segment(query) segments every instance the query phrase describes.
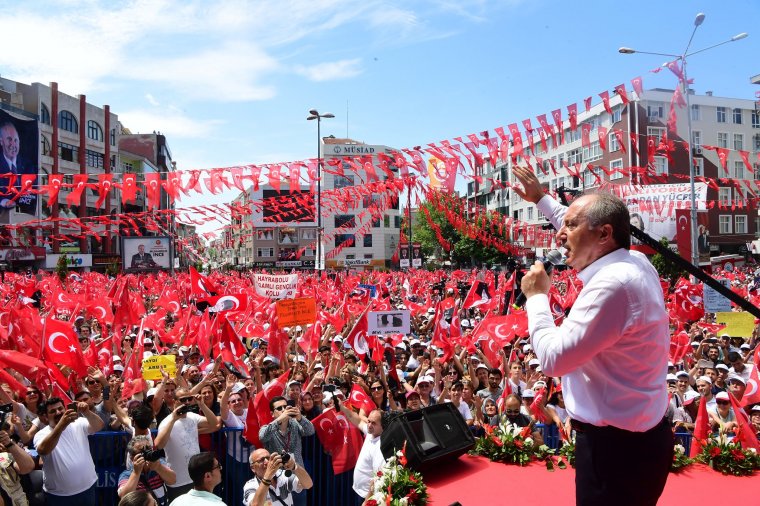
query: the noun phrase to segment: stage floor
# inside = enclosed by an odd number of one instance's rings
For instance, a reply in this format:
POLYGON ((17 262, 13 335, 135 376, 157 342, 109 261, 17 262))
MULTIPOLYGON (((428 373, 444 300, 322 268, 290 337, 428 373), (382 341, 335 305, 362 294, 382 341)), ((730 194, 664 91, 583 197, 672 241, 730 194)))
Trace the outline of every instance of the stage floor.
MULTIPOLYGON (((561 506, 574 504, 575 490, 575 471, 571 468, 549 472, 542 461, 525 467, 490 462, 485 458, 466 455, 456 461, 444 464, 423 474, 430 494, 431 502, 437 506, 447 506, 457 501, 464 506, 527 504, 534 506, 561 506)), ((725 476, 701 464, 696 464, 677 474, 671 473, 659 502, 659 506, 682 506, 686 504, 725 504, 730 496, 742 503, 753 503, 752 497, 760 497, 760 477, 758 473, 750 477, 725 476)))

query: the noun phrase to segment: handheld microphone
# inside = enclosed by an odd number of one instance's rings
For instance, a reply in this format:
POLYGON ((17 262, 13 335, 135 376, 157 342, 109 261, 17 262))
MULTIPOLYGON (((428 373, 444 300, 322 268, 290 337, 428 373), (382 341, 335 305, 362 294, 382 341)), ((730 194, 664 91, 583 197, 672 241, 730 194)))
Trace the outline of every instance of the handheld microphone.
MULTIPOLYGON (((564 265, 562 254, 557 250, 552 250, 546 254, 546 256, 544 264, 545 272, 550 275, 554 267, 558 265, 564 265)), ((513 305, 513 308, 521 308, 525 305, 526 297, 524 293, 520 293, 513 305)))

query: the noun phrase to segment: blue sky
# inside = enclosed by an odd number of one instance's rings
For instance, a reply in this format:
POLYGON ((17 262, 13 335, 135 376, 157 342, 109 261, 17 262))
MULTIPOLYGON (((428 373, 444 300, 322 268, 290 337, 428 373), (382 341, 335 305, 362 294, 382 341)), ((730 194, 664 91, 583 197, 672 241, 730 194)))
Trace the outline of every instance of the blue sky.
MULTIPOLYGON (((749 77, 760 73, 760 32, 752 33, 752 22, 760 18, 760 2, 749 0, 722 2, 673 0, 635 2, 523 0, 398 0, 160 1, 4 1, 0 25, 6 45, 0 53, 0 75, 26 83, 57 81, 62 91, 72 95, 84 93, 92 104, 108 104, 132 132, 162 131, 181 170, 305 159, 316 155, 316 124, 305 120, 311 107, 337 116, 323 122, 323 135, 348 136, 369 143, 405 148, 502 126, 565 106, 596 94, 641 75, 646 87, 673 87, 676 79, 668 72, 649 73, 666 59, 654 56, 618 54, 619 46, 676 54, 685 47, 698 11, 707 14, 692 46, 695 50, 724 40, 740 32, 750 32, 748 38, 693 57, 688 68, 698 94, 710 89, 717 95, 752 99, 760 87, 749 84, 749 77)), ((196 196, 182 200, 180 206, 231 200, 235 193, 216 196, 196 196)))

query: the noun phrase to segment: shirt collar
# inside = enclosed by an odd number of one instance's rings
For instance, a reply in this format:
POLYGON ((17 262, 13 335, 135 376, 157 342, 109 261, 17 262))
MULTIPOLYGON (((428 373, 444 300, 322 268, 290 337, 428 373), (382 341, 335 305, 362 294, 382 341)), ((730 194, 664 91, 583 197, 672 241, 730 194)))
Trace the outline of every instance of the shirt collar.
POLYGON ((604 267, 613 263, 625 260, 630 254, 629 250, 623 248, 619 248, 599 258, 577 274, 578 278, 586 285, 596 273, 604 267))
POLYGON ((202 497, 208 499, 212 499, 216 501, 221 502, 221 498, 210 492, 199 490, 192 488, 188 493, 188 495, 196 497, 202 497))

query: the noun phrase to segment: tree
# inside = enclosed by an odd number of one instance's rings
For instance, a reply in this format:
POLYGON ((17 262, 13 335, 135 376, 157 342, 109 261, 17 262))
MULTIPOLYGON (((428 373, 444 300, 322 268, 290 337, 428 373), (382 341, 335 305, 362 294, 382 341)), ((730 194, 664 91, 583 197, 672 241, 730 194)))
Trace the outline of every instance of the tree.
MULTIPOLYGON (((679 278, 686 275, 686 272, 675 264, 666 259, 662 254, 657 253, 651 257, 651 262, 659 274, 661 278, 669 280, 670 284, 670 289, 672 290, 679 278)), ((667 238, 663 237, 660 241, 661 245, 666 248, 669 248, 669 242, 667 238)))
POLYGON ((56 267, 56 273, 59 278, 61 282, 64 282, 68 275, 68 259, 67 255, 61 254, 57 262, 56 267))

